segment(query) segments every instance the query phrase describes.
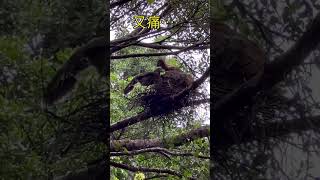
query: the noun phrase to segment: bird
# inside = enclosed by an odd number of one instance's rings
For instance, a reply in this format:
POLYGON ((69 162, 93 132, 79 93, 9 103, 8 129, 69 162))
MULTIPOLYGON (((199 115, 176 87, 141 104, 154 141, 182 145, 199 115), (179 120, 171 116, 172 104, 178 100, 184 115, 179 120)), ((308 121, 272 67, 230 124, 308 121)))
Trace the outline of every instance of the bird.
POLYGON ((154 84, 160 80, 161 76, 160 74, 162 70, 160 69, 162 68, 158 68, 154 70, 156 71, 150 72, 148 72, 140 74, 134 77, 126 87, 125 86, 124 93, 125 95, 129 93, 134 88, 135 84, 139 82, 140 84, 144 86, 148 86, 154 84))
POLYGON ((192 76, 189 74, 184 72, 179 68, 175 67, 171 67, 167 65, 167 64, 164 59, 159 59, 157 63, 157 66, 162 68, 166 72, 161 76, 165 79, 169 79, 168 80, 172 87, 179 88, 178 91, 182 89, 186 88, 192 85, 193 81, 194 81, 192 76))
POLYGON ((166 60, 160 59, 159 59, 157 63, 157 67, 161 67, 163 70, 168 71, 174 71, 172 70, 177 71, 181 71, 179 68, 175 67, 168 66, 166 62, 164 61, 166 60))

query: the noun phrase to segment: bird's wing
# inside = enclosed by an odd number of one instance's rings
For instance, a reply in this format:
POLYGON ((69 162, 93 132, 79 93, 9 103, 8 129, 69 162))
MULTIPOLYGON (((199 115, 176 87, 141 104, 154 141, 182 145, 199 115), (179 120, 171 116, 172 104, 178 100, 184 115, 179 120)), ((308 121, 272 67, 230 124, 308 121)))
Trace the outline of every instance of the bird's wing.
POLYGON ((128 94, 134 87, 135 84, 139 82, 140 84, 144 86, 148 86, 153 84, 157 82, 155 81, 158 81, 160 77, 160 72, 147 72, 138 75, 134 77, 130 83, 128 84, 124 90, 124 94, 128 94))

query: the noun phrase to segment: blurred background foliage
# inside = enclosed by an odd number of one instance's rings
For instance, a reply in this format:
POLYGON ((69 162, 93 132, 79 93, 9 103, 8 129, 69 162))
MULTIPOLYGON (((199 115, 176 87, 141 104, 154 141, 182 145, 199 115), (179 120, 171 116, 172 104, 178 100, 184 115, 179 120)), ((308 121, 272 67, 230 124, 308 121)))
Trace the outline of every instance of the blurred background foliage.
POLYGON ((76 132, 82 127, 78 115, 87 111, 82 106, 86 103, 94 101, 99 96, 95 92, 102 91, 105 87, 102 80, 90 69, 83 74, 90 74, 81 81, 78 88, 67 103, 52 107, 46 107, 41 101, 46 84, 77 47, 86 42, 93 37, 101 35, 105 32, 105 25, 103 19, 105 12, 105 1, 93 0, 67 1, 61 0, 53 1, 31 0, 5 0, 0 2, 0 107, 0 179, 10 180, 15 179, 49 179, 86 166, 89 162, 99 158, 106 150, 104 143, 93 141, 96 132, 92 129, 92 136, 84 136, 76 132))

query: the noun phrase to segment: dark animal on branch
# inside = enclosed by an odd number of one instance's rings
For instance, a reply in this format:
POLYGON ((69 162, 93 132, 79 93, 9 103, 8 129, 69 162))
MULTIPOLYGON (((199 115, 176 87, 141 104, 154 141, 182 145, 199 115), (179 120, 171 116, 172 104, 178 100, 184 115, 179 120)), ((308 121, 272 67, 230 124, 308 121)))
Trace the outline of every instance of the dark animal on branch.
POLYGON ((134 85, 139 82, 144 86, 148 86, 152 85, 151 89, 137 95, 134 101, 134 105, 139 105, 144 106, 145 110, 149 110, 153 115, 157 115, 164 114, 171 112, 177 107, 183 106, 188 100, 187 95, 185 97, 178 100, 173 100, 167 97, 169 97, 176 94, 191 86, 193 82, 192 76, 175 67, 170 67, 162 60, 158 60, 157 66, 162 68, 165 72, 164 74, 160 74, 161 69, 159 67, 156 71, 144 73, 135 77, 127 86, 124 91, 125 95, 132 90, 134 85))
POLYGON ((135 76, 131 81, 126 87, 124 90, 124 94, 128 94, 134 87, 135 84, 139 82, 140 84, 144 86, 148 86, 154 84, 158 81, 160 80, 160 74, 161 70, 162 69, 158 68, 153 72, 148 72, 135 76))

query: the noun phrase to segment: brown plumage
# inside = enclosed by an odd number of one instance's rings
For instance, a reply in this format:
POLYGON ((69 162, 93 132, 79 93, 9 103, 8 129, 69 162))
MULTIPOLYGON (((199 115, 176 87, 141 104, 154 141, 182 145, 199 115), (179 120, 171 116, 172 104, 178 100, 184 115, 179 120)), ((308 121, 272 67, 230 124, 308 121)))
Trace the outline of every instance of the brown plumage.
POLYGON ((166 64, 164 60, 159 60, 157 64, 158 67, 157 71, 144 73, 135 77, 127 86, 124 91, 125 95, 126 94, 131 91, 136 83, 139 82, 145 86, 153 85, 148 91, 138 94, 133 101, 134 105, 138 105, 142 106, 150 111, 154 115, 166 114, 181 106, 186 103, 188 99, 188 95, 178 100, 174 100, 169 97, 178 93, 191 86, 193 82, 192 76, 175 67, 171 67, 166 64), (160 74, 161 69, 165 71, 165 74, 160 74))
POLYGON ((144 86, 148 86, 154 84, 158 81, 160 80, 160 74, 161 70, 162 69, 158 68, 153 72, 147 72, 139 75, 133 78, 132 81, 128 84, 124 90, 124 94, 128 94, 134 87, 135 84, 139 82, 140 84, 144 86))
MULTIPOLYGON (((164 60, 159 60, 156 66, 161 67, 161 68, 157 68, 154 72, 147 72, 139 75, 133 78, 133 80, 128 84, 124 90, 124 94, 128 94, 134 87, 135 84, 139 82, 140 84, 144 86, 148 86, 154 84, 161 84, 161 86, 163 86, 164 81, 167 83, 168 89, 171 89, 170 92, 178 92, 189 86, 193 83, 193 79, 191 75, 186 73, 185 73, 178 68, 174 67, 171 67, 166 64, 164 60), (161 69, 162 68, 166 72, 162 75, 160 75, 161 69), (159 82, 162 81, 162 83, 159 82)), ((159 87, 159 88, 163 88, 164 87, 159 87)))
POLYGON ((176 67, 172 67, 168 66, 165 60, 160 59, 157 63, 157 66, 160 67, 165 70, 165 74, 162 77, 168 81, 170 85, 177 88, 178 87, 177 91, 183 90, 183 89, 188 87, 193 84, 193 79, 191 75, 184 72, 180 69, 176 67))
POLYGON ((160 67, 166 71, 176 70, 177 71, 182 71, 180 69, 175 67, 171 67, 166 64, 165 60, 161 59, 159 61, 158 59, 157 66, 158 67, 160 67))

